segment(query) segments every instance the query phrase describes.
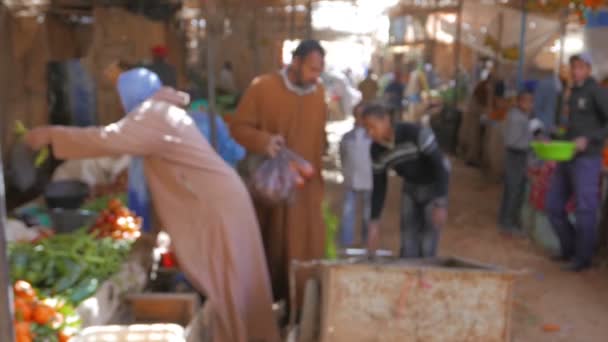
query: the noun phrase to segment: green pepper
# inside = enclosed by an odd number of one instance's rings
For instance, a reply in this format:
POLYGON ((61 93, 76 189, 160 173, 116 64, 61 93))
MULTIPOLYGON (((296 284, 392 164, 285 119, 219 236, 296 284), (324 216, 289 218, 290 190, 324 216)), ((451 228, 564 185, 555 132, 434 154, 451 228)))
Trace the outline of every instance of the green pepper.
POLYGON ((99 279, 92 277, 88 277, 79 282, 77 286, 70 292, 69 298, 70 302, 76 305, 88 298, 94 295, 98 288, 99 284, 99 279))
POLYGON ((38 168, 44 164, 48 158, 50 154, 49 148, 47 147, 43 147, 38 153, 36 156, 34 164, 36 168, 38 168))
POLYGON ((15 123, 14 131, 17 136, 20 137, 26 134, 27 133, 27 129, 24 124, 20 120, 16 120, 15 123))
POLYGON ((43 325, 32 323, 30 327, 31 331, 34 335, 34 342, 58 342, 57 331, 48 325, 43 325))
POLYGON ((74 285, 81 277, 85 267, 80 264, 68 259, 64 261, 62 267, 68 270, 61 279, 57 280, 53 289, 55 293, 61 293, 65 291, 74 285))
MULTIPOLYGON (((50 154, 49 148, 47 147, 43 147, 38 153, 36 156, 34 164, 36 168, 37 168, 43 165, 44 163, 48 158, 50 154)), ((21 138, 25 136, 28 132, 28 130, 23 123, 19 120, 18 119, 15 123, 14 131, 18 138, 21 138)))
POLYGON ((44 280, 45 261, 40 259, 40 257, 36 255, 29 260, 31 260, 28 264, 28 269, 24 278, 24 279, 32 284, 32 285, 37 286, 44 280))
POLYGON ((56 280, 55 281, 56 265, 56 259, 50 259, 47 264, 45 269, 43 272, 42 277, 44 281, 47 286, 53 286, 56 280))
POLYGON ((28 269, 28 263, 29 257, 26 252, 21 250, 16 250, 18 251, 13 252, 10 259, 11 269, 11 273, 15 280, 23 279, 28 269))

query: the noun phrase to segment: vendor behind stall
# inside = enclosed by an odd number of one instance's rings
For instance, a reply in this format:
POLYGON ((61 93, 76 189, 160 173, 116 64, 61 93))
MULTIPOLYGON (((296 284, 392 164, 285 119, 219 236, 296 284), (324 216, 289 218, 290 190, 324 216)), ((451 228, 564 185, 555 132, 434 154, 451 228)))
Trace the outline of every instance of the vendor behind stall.
POLYGON ((608 94, 591 76, 591 58, 587 53, 571 56, 570 63, 573 85, 568 103, 568 118, 566 138, 573 141, 576 145, 577 154, 572 161, 559 164, 552 179, 547 199, 547 212, 552 225, 560 241, 561 253, 556 259, 570 262, 563 269, 570 271, 581 271, 590 267, 597 244, 597 221, 600 198, 600 178, 602 166, 602 151, 605 139, 608 135, 608 94), (575 213, 576 225, 569 221, 566 211, 566 204, 573 193, 575 197, 576 207, 575 213))
POLYGON ((27 143, 36 150, 50 144, 57 158, 72 159, 128 154, 142 157, 146 176, 156 210, 164 227, 171 237, 179 263, 192 284, 206 295, 213 312, 212 326, 213 342, 279 341, 279 335, 272 311, 271 290, 260 234, 253 206, 246 188, 235 171, 216 154, 199 131, 190 116, 180 107, 187 104, 187 96, 170 88, 161 88, 160 80, 153 72, 139 68, 120 74, 118 87, 124 109, 130 113, 122 120, 105 127, 75 128, 50 126, 33 129, 26 137, 27 143))
POLYGON ((173 87, 175 88, 177 85, 177 73, 175 67, 168 62, 168 55, 169 51, 167 47, 163 45, 157 45, 151 48, 152 58, 152 62, 145 67, 156 74, 160 79, 163 85, 173 87))

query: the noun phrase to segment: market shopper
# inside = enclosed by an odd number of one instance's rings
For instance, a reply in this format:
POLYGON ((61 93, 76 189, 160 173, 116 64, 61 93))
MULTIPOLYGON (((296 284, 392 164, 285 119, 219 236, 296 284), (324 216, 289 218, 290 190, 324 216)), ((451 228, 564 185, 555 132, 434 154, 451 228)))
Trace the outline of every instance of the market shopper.
POLYGON ((392 124, 387 110, 380 105, 371 105, 366 108, 363 114, 363 122, 373 142, 371 149, 374 173, 372 199, 371 222, 369 226, 368 246, 371 253, 377 249, 380 230, 379 220, 384 206, 388 182, 388 171, 392 169, 403 179, 401 218, 401 241, 400 258, 423 258, 436 256, 441 230, 447 219, 447 201, 450 172, 449 161, 440 150, 431 129, 412 123, 402 123, 392 124))
POLYGON ((218 84, 217 88, 220 95, 234 94, 237 92, 236 83, 234 77, 233 67, 232 62, 226 61, 223 66, 220 72, 219 77, 218 84))
POLYGON ((343 183, 346 188, 343 203, 343 209, 340 226, 340 243, 343 248, 353 247, 354 239, 354 232, 358 215, 357 214, 357 206, 358 202, 362 202, 362 240, 365 244, 367 240, 367 227, 369 223, 371 212, 371 201, 372 181, 373 177, 372 170, 372 163, 370 153, 371 140, 366 131, 362 121, 362 117, 364 105, 361 103, 354 108, 355 120, 355 124, 352 130, 345 134, 340 143, 340 157, 342 172, 344 179, 343 183))
POLYGON ((459 131, 459 144, 458 148, 468 165, 476 167, 481 167, 482 165, 485 130, 484 121, 497 107, 498 100, 504 96, 505 89, 504 82, 499 79, 494 71, 490 71, 486 79, 480 82, 475 86, 470 101, 468 110, 464 114, 463 121, 459 131))
MULTIPOLYGON (((246 91, 237 109, 231 125, 231 131, 235 139, 247 150, 249 155, 245 160, 245 164, 255 159, 254 155, 268 157, 275 156, 284 145, 311 163, 317 172, 297 193, 293 202, 271 206, 261 201, 255 201, 264 241, 276 299, 287 299, 289 286, 288 271, 292 260, 306 261, 323 258, 325 254, 325 244, 326 232, 321 209, 324 195, 323 180, 321 176, 322 158, 325 148, 325 126, 327 111, 325 100, 324 89, 318 80, 324 68, 324 48, 315 40, 307 40, 300 43, 293 53, 293 60, 290 65, 279 71, 257 77, 246 91)), ((305 274, 297 279, 297 293, 302 295, 304 286, 305 274)))
POLYGON ((384 97, 390 111, 391 119, 395 122, 401 121, 401 117, 403 109, 403 101, 405 93, 405 85, 402 80, 403 75, 400 70, 396 70, 393 75, 393 79, 391 81, 386 87, 384 91, 384 97))
POLYGON ((599 85, 591 76, 591 57, 584 53, 570 58, 570 66, 573 84, 568 101, 568 121, 566 129, 566 138, 575 142, 577 153, 573 160, 558 165, 552 179, 547 199, 546 209, 551 223, 560 241, 561 253, 557 258, 569 262, 563 269, 570 271, 581 271, 591 266, 592 259, 597 245, 597 220, 600 198, 600 179, 602 164, 602 151, 605 139, 608 135, 608 92, 599 85), (566 210, 567 202, 573 194, 575 198, 575 225, 569 220, 566 210))
POLYGON ((556 74, 552 72, 552 73, 543 79, 540 80, 534 92, 534 110, 533 110, 535 117, 541 120, 548 132, 553 132, 555 128, 561 124, 561 112, 564 95, 564 90, 567 83, 567 72, 565 66, 556 74))
POLYGON ((378 94, 379 90, 379 85, 376 77, 374 74, 372 69, 368 69, 365 79, 358 84, 358 89, 361 93, 362 97, 362 102, 367 103, 371 102, 377 99, 378 94))
POLYGON ((157 45, 152 47, 151 51, 152 55, 152 62, 148 65, 144 66, 148 69, 156 74, 160 79, 163 85, 175 88, 177 85, 177 73, 175 67, 168 62, 168 55, 169 49, 164 45, 157 45))
POLYGON ((529 92, 521 92, 517 98, 517 106, 513 107, 508 113, 504 127, 504 144, 506 148, 505 159, 504 187, 502 201, 499 216, 499 223, 500 227, 504 233, 519 235, 524 234, 521 228, 520 215, 525 193, 527 168, 530 146, 532 139, 532 133, 530 129, 530 124, 533 105, 533 95, 529 92))
POLYGON ((187 95, 168 88, 162 88, 157 75, 145 69, 139 68, 122 73, 118 80, 118 88, 124 109, 130 114, 120 121, 104 127, 78 128, 51 126, 33 129, 25 139, 34 150, 50 144, 57 159, 76 159, 128 154, 143 157, 146 178, 151 191, 154 206, 164 229, 169 233, 180 265, 190 282, 207 297, 212 311, 211 326, 214 342, 279 341, 279 334, 272 310, 271 289, 255 212, 246 189, 236 172, 219 157, 201 134, 193 121, 182 108, 188 101, 187 95))

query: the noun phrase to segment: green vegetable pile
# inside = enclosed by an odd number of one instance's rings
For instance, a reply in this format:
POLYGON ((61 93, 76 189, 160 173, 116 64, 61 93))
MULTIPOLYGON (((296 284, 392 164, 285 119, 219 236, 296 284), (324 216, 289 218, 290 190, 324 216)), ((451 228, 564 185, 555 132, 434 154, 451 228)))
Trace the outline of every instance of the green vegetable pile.
POLYGON ((324 220, 326 228, 326 259, 333 260, 337 259, 337 254, 336 235, 338 231, 339 220, 337 216, 332 212, 327 203, 323 203, 323 210, 324 220))
POLYGON ((25 280, 37 289, 43 297, 57 297, 66 299, 69 303, 75 306, 95 293, 102 282, 117 272, 128 255, 131 245, 130 241, 107 238, 100 239, 82 229, 71 234, 59 234, 40 241, 36 244, 20 242, 9 245, 9 257, 11 277, 14 280, 25 280))

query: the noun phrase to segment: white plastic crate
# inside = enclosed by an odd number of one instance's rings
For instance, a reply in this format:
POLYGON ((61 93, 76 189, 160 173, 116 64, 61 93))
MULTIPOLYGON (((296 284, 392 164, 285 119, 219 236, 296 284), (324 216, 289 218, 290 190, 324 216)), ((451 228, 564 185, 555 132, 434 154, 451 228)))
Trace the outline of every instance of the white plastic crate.
POLYGON ((99 326, 86 328, 79 334, 70 341, 73 342, 131 342, 135 341, 140 342, 186 342, 184 329, 180 326, 175 324, 153 324, 151 325, 109 326, 99 326))

